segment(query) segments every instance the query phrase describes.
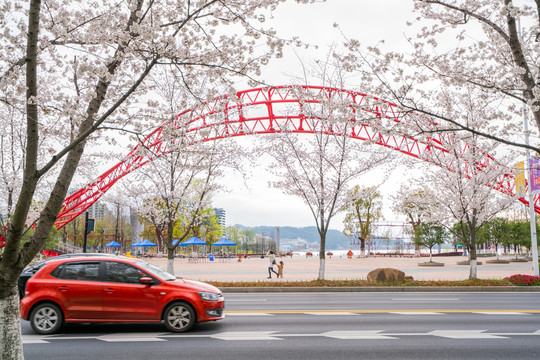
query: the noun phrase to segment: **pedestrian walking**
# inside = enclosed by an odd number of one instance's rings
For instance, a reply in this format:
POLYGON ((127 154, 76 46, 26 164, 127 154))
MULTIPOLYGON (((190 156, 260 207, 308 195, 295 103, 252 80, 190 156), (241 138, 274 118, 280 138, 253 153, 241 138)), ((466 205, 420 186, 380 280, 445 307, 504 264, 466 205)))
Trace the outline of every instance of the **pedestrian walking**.
POLYGON ((278 274, 273 268, 276 263, 275 258, 274 252, 271 250, 265 255, 267 255, 269 260, 268 269, 269 276, 268 277, 270 280, 272 272, 274 272, 277 276, 278 274))
POLYGON ((282 261, 280 261, 278 265, 277 263, 278 270, 278 274, 277 276, 279 279, 280 275, 282 279, 283 277, 283 272, 284 262, 282 261))

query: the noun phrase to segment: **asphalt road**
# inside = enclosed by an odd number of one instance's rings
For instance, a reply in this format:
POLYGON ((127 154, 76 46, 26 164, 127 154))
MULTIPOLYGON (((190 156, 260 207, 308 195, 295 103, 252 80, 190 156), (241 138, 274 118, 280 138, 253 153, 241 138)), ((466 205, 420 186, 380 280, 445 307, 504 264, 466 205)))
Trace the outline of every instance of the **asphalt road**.
POLYGON ((226 294, 226 318, 218 322, 201 324, 188 334, 172 334, 159 325, 71 325, 65 327, 63 333, 52 336, 40 336, 33 334, 28 323, 23 321, 23 340, 26 359, 236 359, 366 359, 540 359, 540 293, 261 293, 257 294, 226 294))

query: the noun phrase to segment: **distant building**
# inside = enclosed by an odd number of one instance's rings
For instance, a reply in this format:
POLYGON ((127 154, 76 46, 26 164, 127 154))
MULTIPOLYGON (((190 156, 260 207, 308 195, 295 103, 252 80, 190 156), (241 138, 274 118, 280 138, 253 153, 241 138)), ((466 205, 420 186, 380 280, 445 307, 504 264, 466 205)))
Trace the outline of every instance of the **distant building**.
POLYGON ((218 219, 220 226, 222 235, 225 235, 226 219, 226 212, 224 209, 220 208, 215 208, 213 209, 215 213, 215 214, 218 219))
POLYGON ((102 202, 98 200, 93 204, 85 211, 89 213, 89 218, 92 218, 98 220, 103 220, 108 214, 108 210, 103 202, 102 202))
POLYGON ((132 243, 142 240, 142 239, 140 235, 144 229, 144 225, 140 223, 136 209, 130 206, 129 211, 131 231, 131 237, 132 243))

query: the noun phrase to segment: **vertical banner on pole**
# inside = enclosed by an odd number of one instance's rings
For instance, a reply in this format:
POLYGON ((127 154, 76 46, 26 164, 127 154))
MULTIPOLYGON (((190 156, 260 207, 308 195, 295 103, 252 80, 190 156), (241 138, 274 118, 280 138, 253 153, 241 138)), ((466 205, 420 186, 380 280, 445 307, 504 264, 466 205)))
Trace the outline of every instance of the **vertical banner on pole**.
POLYGON ((516 166, 516 181, 515 179, 516 194, 519 196, 524 196, 526 193, 526 186, 524 166, 524 162, 519 162, 516 166))
POLYGON ((531 193, 535 194, 540 193, 540 159, 532 157, 531 157, 529 165, 530 171, 529 177, 531 193))

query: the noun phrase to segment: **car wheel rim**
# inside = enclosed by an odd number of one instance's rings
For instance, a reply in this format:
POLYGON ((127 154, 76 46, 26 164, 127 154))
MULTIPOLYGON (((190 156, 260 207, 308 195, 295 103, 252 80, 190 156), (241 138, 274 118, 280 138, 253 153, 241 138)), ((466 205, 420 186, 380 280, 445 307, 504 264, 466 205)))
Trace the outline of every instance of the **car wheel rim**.
POLYGON ((58 322, 58 314, 53 309, 49 308, 45 308, 38 310, 34 318, 34 323, 37 328, 42 331, 47 331, 53 328, 58 322))
POLYGON ((168 312, 167 320, 171 327, 178 329, 182 329, 189 325, 192 317, 190 311, 186 307, 182 306, 175 306, 168 312))

